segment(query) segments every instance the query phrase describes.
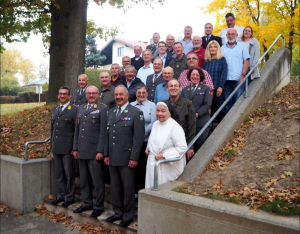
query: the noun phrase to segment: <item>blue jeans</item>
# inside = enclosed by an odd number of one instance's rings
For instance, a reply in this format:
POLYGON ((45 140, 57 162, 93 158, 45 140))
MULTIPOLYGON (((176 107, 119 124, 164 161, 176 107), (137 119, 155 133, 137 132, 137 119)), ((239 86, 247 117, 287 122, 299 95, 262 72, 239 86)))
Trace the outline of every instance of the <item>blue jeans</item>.
MULTIPOLYGON (((226 105, 225 107, 226 111, 227 114, 231 108, 238 99, 242 94, 244 90, 244 84, 234 95, 229 101, 226 105)), ((234 90, 239 84, 238 81, 226 81, 225 86, 225 100, 227 99, 234 90)))

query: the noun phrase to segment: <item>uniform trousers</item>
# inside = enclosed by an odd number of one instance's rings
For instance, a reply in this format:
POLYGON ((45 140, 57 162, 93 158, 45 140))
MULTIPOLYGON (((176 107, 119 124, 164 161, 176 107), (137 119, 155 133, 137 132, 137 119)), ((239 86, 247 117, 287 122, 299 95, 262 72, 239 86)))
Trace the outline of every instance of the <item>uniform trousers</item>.
POLYGON ((54 161, 54 165, 56 181, 57 183, 58 193, 57 197, 65 200, 66 201, 73 201, 73 197, 75 188, 75 179, 74 166, 75 160, 72 154, 54 154, 53 152, 54 161))
MULTIPOLYGON (((194 148, 194 153, 196 153, 200 148, 203 144, 207 138, 211 127, 209 125, 206 129, 197 140, 194 145, 193 150, 194 148)), ((196 135, 200 132, 202 128, 196 128, 196 135)))
POLYGON ((80 180, 82 197, 83 199, 83 205, 86 207, 94 206, 94 209, 104 210, 104 197, 105 193, 104 170, 104 164, 103 160, 98 161, 95 159, 90 160, 88 159, 79 159, 80 180), (96 202, 93 206, 93 194, 92 189, 93 189, 92 185, 92 181, 93 181, 96 193, 96 202))
POLYGON ((135 185, 135 194, 138 194, 138 191, 145 188, 146 169, 147 165, 147 157, 145 153, 146 148, 148 143, 148 141, 144 141, 141 151, 138 164, 136 168, 135 185))
POLYGON ((110 164, 109 169, 110 173, 111 189, 111 196, 113 208, 115 216, 123 216, 123 220, 129 220, 134 218, 135 212, 135 180, 136 168, 132 168, 127 165, 125 166, 111 166, 110 164))

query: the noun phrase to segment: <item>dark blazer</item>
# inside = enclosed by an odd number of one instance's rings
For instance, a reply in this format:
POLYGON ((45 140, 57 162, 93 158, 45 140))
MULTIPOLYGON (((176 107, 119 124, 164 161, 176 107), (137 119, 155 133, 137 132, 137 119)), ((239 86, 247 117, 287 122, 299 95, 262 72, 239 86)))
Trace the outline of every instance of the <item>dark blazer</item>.
POLYGON ((202 39, 202 46, 205 50, 206 49, 209 42, 213 40, 216 40, 219 44, 221 48, 222 44, 222 40, 221 37, 216 36, 212 35, 211 36, 208 41, 208 44, 206 41, 206 36, 203 36, 202 39))
POLYGON ((164 80, 162 76, 161 75, 157 77, 156 81, 153 84, 153 80, 154 74, 147 76, 146 85, 148 88, 148 95, 147 99, 152 102, 154 102, 155 92, 156 88, 159 84, 164 83, 164 80))
POLYGON ((149 45, 145 48, 151 50, 153 56, 154 54, 157 49, 155 44, 151 44, 149 45))
POLYGON ((59 115, 58 112, 60 104, 56 106, 54 106, 51 112, 51 135, 50 146, 54 154, 71 154, 71 153, 73 146, 74 134, 76 121, 77 111, 78 107, 74 105, 68 105, 59 115))
POLYGON ((131 65, 134 66, 137 71, 142 67, 144 66, 144 61, 141 57, 137 60, 136 61, 134 56, 132 59, 131 57, 131 65))
POLYGON ((191 100, 195 110, 195 112, 199 114, 199 116, 196 120, 196 124, 197 128, 201 128, 209 121, 210 117, 209 112, 208 112, 211 107, 212 99, 209 93, 210 89, 210 87, 206 85, 200 84, 199 84, 196 90, 192 93, 191 89, 191 85, 186 87, 182 90, 181 96, 189 100, 191 100))
MULTIPOLYGON (((132 82, 128 89, 129 96, 129 100, 128 100, 130 103, 136 100, 136 90, 138 85, 143 84, 145 84, 139 79, 141 78, 136 77, 135 78, 132 82)), ((119 82, 119 85, 125 85, 123 86, 127 87, 127 83, 126 79, 127 78, 123 79, 119 82)))
POLYGON ((130 160, 134 160, 138 161, 140 153, 144 140, 144 136, 145 132, 143 112, 138 109, 130 104, 128 104, 124 111, 120 115, 116 120, 116 115, 117 107, 113 108, 108 111, 107 129, 107 133, 104 156, 109 157, 109 162, 110 166, 127 166, 130 160))
POLYGON ((73 93, 72 99, 71 100, 71 104, 77 105, 78 106, 82 104, 84 104, 88 102, 86 98, 85 91, 86 91, 86 87, 84 91, 80 96, 80 91, 81 89, 80 88, 76 90, 73 93))
MULTIPOLYGON (((171 56, 169 56, 167 55, 166 59, 165 60, 164 67, 170 66, 169 65, 169 63, 175 58, 171 56)), ((159 57, 157 56, 152 59, 152 64, 154 60, 156 57, 159 57)))
POLYGON ((77 119, 75 127, 73 150, 79 150, 79 159, 95 159, 97 152, 104 153, 104 144, 106 133, 106 129, 107 115, 108 107, 104 105, 97 102, 87 111, 87 104, 78 106, 77 119))

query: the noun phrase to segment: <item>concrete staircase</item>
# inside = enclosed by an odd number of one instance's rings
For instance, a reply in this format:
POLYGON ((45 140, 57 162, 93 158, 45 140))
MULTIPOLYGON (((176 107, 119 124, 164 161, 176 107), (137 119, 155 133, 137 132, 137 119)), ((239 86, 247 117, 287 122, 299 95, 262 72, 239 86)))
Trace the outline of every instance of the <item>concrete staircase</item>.
MULTIPOLYGON (((56 213, 63 212, 67 216, 72 216, 73 220, 78 223, 83 223, 87 222, 97 226, 100 226, 110 231, 118 229, 125 233, 132 234, 137 233, 137 202, 136 205, 136 215, 133 222, 126 228, 119 227, 118 225, 121 221, 116 221, 113 223, 106 222, 105 219, 110 216, 114 214, 112 209, 111 198, 111 192, 110 185, 106 183, 105 190, 105 200, 104 205, 105 209, 103 213, 97 218, 91 218, 90 215, 92 212, 92 210, 85 211, 80 214, 76 214, 72 212, 80 205, 81 201, 82 202, 80 190, 80 183, 79 178, 76 178, 75 183, 76 184, 75 191, 75 202, 67 208, 64 208, 60 202, 58 205, 52 205, 50 200, 44 199, 44 206, 50 211, 56 213)), ((95 192, 93 189, 94 199, 95 197, 95 192)))

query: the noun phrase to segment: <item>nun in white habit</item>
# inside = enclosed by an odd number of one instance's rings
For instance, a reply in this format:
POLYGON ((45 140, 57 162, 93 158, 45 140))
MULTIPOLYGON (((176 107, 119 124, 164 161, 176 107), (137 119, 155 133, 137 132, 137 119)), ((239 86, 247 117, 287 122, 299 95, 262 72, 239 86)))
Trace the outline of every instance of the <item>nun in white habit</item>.
MULTIPOLYGON (((164 102, 157 103, 156 112, 157 121, 153 125, 146 150, 146 155, 148 155, 146 174, 145 188, 153 187, 154 181, 154 168, 156 161, 170 158, 179 157, 183 155, 187 150, 187 145, 184 132, 182 128, 171 116, 170 107, 164 102)), ((182 173, 186 164, 186 157, 181 157, 183 158, 178 161, 167 163, 160 164, 158 170, 158 185, 163 184, 172 181, 176 180, 182 173)))

